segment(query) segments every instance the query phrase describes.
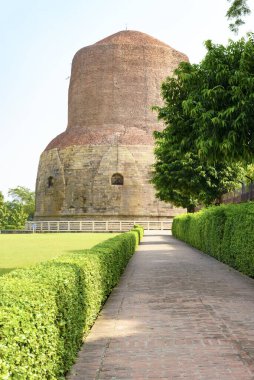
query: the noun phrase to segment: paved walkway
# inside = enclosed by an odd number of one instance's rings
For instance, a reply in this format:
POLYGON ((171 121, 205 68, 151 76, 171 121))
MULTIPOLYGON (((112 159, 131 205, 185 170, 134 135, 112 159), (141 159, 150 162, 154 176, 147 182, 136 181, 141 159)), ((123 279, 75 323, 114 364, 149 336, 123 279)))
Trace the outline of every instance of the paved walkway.
POLYGON ((159 231, 150 235, 146 235, 136 254, 132 258, 118 286, 112 293, 90 333, 68 378, 70 380, 90 380, 94 379, 129 380, 158 379, 247 380, 254 379, 254 281, 242 275, 225 265, 178 241, 164 232, 159 231))

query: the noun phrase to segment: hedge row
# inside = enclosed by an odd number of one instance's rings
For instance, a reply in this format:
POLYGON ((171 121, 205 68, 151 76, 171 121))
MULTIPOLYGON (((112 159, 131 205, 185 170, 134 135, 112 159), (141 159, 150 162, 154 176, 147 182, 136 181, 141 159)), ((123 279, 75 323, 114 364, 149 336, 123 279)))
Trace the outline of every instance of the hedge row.
POLYGON ((138 234, 139 238, 139 242, 140 242, 144 235, 144 228, 140 225, 134 225, 134 229, 138 234))
POLYGON ((194 214, 187 214, 176 217, 173 222, 172 231, 174 236, 184 241, 249 276, 254 278, 254 202, 234 204, 208 208, 194 214))
POLYGON ((95 246, 91 249, 80 251, 25 269, 16 270, 0 278, 0 379, 37 379, 44 380, 63 379, 65 374, 74 362, 83 337, 88 331, 105 301, 113 288, 117 283, 128 261, 134 252, 140 238, 140 228, 135 228, 131 231, 117 236, 95 246))

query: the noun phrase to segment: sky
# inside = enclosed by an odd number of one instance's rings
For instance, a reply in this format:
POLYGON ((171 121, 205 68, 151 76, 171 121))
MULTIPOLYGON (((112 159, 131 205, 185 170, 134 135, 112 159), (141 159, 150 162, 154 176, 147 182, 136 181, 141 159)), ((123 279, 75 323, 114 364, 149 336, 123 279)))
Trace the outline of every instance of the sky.
POLYGON ((40 155, 51 140, 67 128, 67 114, 68 90, 72 59, 76 51, 85 46, 90 45, 110 35, 122 30, 135 30, 146 33, 166 43, 172 47, 188 55, 191 63, 199 63, 205 55, 204 41, 210 39, 215 43, 227 44, 228 39, 236 39, 253 30, 254 20, 254 9, 245 26, 241 28, 238 37, 229 31, 225 15, 229 5, 228 0, 71 0, 0 0, 0 46, 1 50, 0 69, 1 76, 0 87, 0 189, 7 198, 8 189, 20 186, 35 190, 36 177, 40 155))

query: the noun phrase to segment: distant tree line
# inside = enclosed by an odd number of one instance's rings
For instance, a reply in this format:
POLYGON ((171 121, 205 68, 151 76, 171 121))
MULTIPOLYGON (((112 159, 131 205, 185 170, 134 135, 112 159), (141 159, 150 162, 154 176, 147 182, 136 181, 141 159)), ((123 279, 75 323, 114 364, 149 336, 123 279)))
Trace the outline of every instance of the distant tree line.
POLYGON ((35 207, 35 193, 25 187, 19 186, 10 190, 9 188, 8 195, 13 199, 9 200, 5 200, 3 195, 0 190, 0 230, 15 229, 20 229, 24 228, 25 222, 33 219, 35 207))

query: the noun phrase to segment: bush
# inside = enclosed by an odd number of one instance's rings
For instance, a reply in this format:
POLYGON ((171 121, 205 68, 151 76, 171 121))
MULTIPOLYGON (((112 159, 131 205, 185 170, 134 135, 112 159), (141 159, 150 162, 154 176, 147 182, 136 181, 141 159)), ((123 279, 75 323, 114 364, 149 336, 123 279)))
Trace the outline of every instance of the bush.
POLYGON ((133 229, 132 230, 132 231, 136 231, 138 233, 139 237, 139 242, 140 242, 144 235, 144 230, 143 226, 139 225, 134 225, 133 229))
POLYGON ((0 282, 0 335, 1 339, 0 348, 0 380, 13 378, 20 379, 61 379, 73 363, 82 341, 83 334, 87 333, 112 289, 117 283, 128 261, 134 252, 138 241, 138 232, 134 230, 117 236, 95 246, 91 250, 78 251, 38 265, 27 269, 20 269, 1 277, 0 282))
POLYGON ((235 268, 250 277, 254 277, 254 236, 253 232, 254 220, 254 202, 234 204, 208 208, 194 214, 183 215, 176 217, 173 221, 172 232, 174 236, 188 243, 202 251, 235 268))
POLYGON ((11 225, 6 224, 4 229, 7 230, 15 230, 22 229, 25 227, 21 226, 11 225))

